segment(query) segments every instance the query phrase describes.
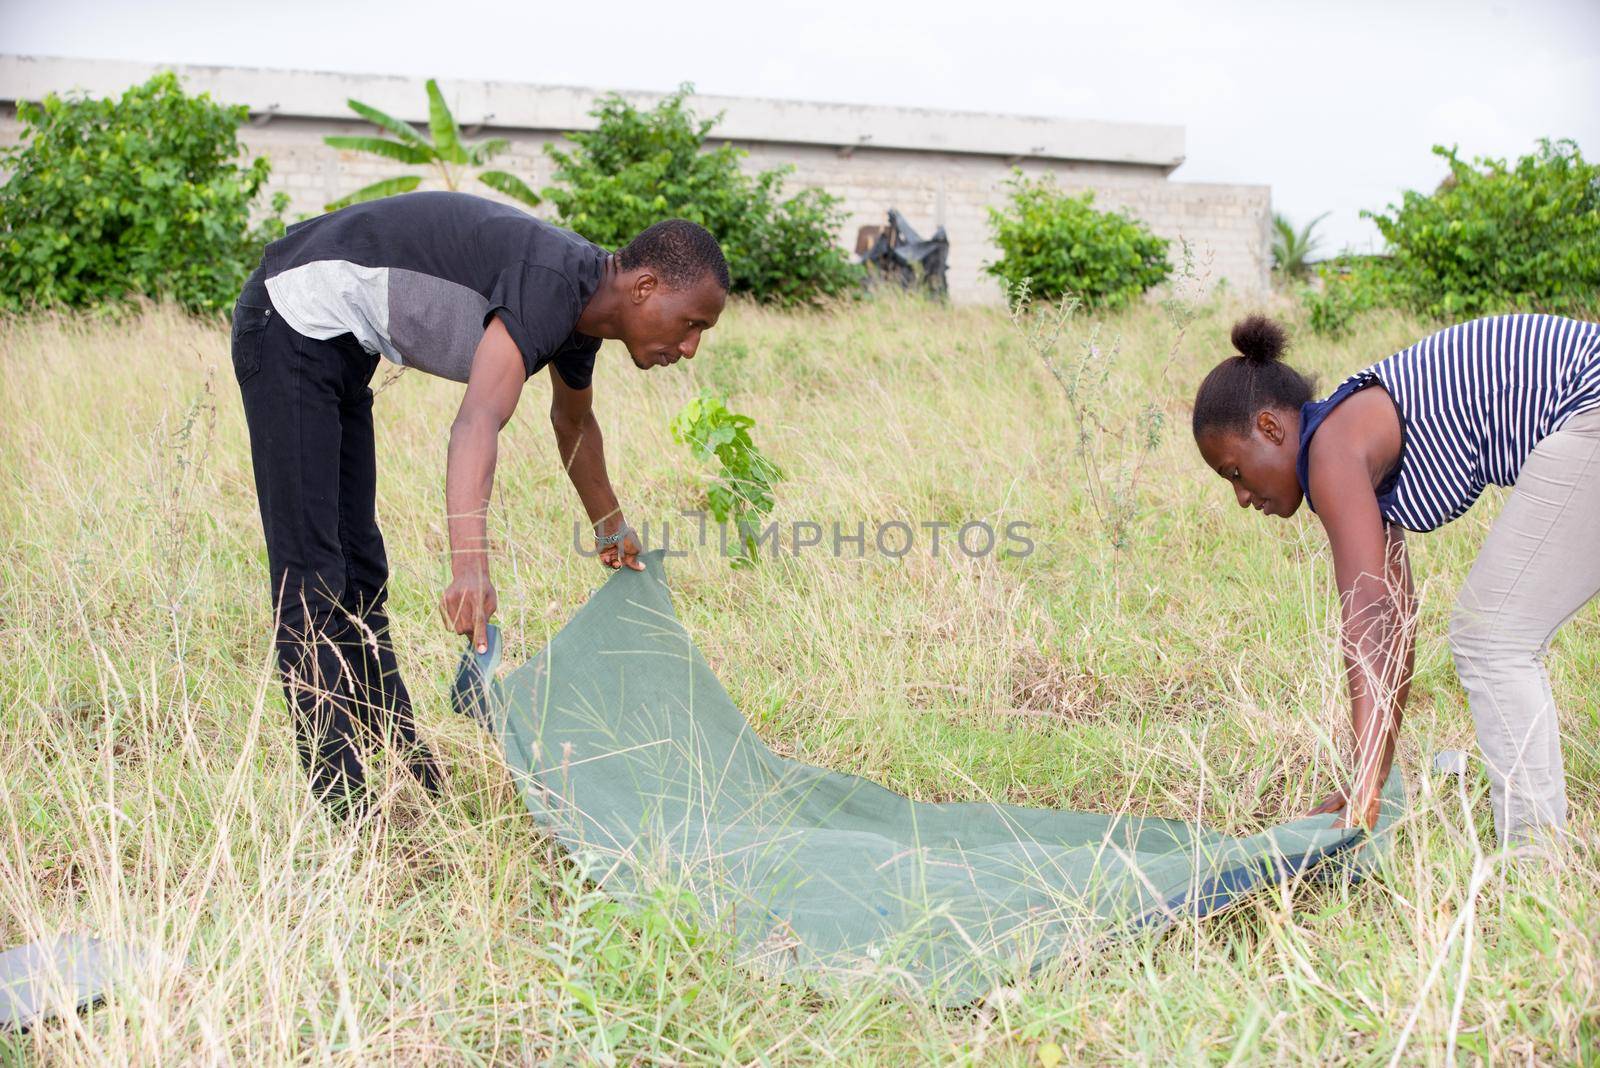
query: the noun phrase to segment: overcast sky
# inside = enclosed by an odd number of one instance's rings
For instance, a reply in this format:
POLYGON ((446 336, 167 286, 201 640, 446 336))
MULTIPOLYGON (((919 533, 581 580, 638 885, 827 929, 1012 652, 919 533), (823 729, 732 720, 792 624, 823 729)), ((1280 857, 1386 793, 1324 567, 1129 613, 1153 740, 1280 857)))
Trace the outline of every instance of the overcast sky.
POLYGON ((738 0, 577 3, 396 0, 358 4, 328 0, 0 0, 0 52, 508 80, 581 86, 666 90, 685 80, 710 93, 1182 124, 1186 129, 1187 159, 1176 179, 1270 184, 1275 207, 1300 223, 1326 210, 1327 250, 1374 247, 1377 233, 1357 212, 1382 208, 1407 188, 1431 189, 1444 172, 1429 145, 1458 143, 1466 155, 1522 155, 1542 136, 1573 137, 1591 160, 1600 156, 1600 0, 1057 0, 1030 4, 1004 0, 772 3, 738 0))

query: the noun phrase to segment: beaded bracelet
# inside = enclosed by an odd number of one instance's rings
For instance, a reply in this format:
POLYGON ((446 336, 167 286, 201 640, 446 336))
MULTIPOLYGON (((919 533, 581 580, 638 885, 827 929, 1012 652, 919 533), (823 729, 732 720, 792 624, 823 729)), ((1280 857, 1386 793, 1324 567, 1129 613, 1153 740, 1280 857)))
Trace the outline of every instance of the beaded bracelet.
POLYGON ((629 535, 635 533, 629 524, 624 523, 617 531, 609 535, 595 534, 595 543, 598 548, 602 549, 614 546, 622 542, 629 535))

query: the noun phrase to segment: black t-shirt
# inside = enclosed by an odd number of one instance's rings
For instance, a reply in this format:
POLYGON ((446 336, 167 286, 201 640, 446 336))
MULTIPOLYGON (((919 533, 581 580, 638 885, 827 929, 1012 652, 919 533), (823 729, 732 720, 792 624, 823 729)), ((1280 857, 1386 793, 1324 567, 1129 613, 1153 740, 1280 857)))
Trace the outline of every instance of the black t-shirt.
POLYGON ((585 239, 509 206, 460 192, 419 192, 359 204, 294 225, 265 251, 262 274, 274 307, 291 327, 307 337, 326 339, 350 332, 367 351, 445 378, 465 383, 479 341, 492 316, 498 316, 520 350, 528 376, 552 363, 570 388, 589 388, 599 340, 576 332, 576 320, 598 287, 608 252, 585 239))

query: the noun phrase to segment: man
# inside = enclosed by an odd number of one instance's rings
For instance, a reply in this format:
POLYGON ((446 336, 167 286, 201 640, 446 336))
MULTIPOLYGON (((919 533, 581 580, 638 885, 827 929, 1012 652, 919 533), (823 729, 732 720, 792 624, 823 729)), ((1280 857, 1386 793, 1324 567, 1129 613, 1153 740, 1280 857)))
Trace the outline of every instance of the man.
POLYGON ((387 560, 375 516, 375 458, 370 381, 380 357, 467 385, 449 442, 445 490, 453 577, 440 602, 446 622, 482 650, 497 598, 490 576, 486 522, 500 430, 515 411, 525 380, 549 365, 551 417, 559 453, 594 528, 603 563, 638 568, 639 542, 625 523, 607 473, 599 426, 592 411, 591 374, 601 339, 621 339, 641 370, 690 358, 723 309, 730 277, 717 241, 698 225, 676 219, 650 226, 617 255, 518 210, 465 194, 412 193, 357 205, 295 225, 270 247, 241 294, 233 319, 232 356, 245 407, 277 619, 276 646, 301 758, 316 794, 342 813, 361 800, 365 775, 360 742, 396 742, 410 770, 431 792, 439 789, 437 764, 417 738, 408 694, 398 671, 385 613, 387 560))

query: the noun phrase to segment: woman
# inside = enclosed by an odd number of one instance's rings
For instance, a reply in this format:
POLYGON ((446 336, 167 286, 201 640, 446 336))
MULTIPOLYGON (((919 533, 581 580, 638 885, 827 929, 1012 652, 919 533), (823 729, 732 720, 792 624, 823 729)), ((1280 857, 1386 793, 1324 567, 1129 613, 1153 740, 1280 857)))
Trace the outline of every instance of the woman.
POLYGON ((1514 487, 1469 574, 1450 623, 1450 642, 1489 771, 1496 832, 1503 844, 1522 845, 1565 834, 1566 804, 1556 711, 1542 656, 1554 631, 1600 591, 1600 324, 1543 315, 1512 315, 1465 322, 1439 332, 1353 375, 1324 400, 1314 401, 1308 379, 1280 361, 1286 341, 1281 325, 1258 315, 1235 324, 1231 339, 1239 353, 1215 366, 1197 391, 1193 419, 1194 440, 1207 463, 1233 486, 1239 505, 1287 518, 1306 500, 1328 533, 1342 609, 1341 635, 1355 736, 1356 772, 1348 788, 1324 800, 1313 812, 1342 812, 1341 825, 1374 824, 1413 668, 1412 587, 1402 531, 1430 531, 1464 514, 1488 483, 1514 487))

